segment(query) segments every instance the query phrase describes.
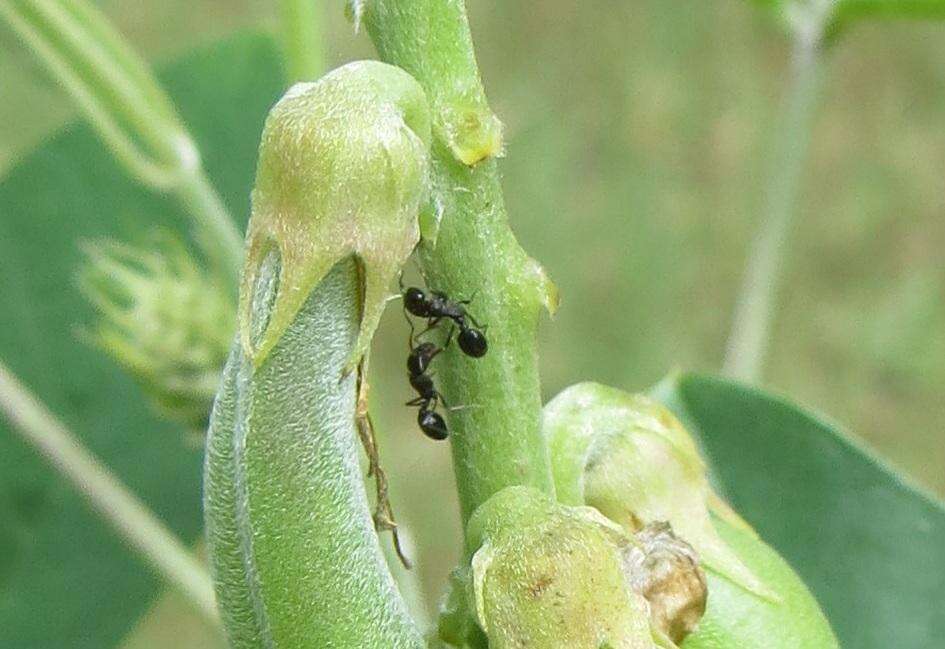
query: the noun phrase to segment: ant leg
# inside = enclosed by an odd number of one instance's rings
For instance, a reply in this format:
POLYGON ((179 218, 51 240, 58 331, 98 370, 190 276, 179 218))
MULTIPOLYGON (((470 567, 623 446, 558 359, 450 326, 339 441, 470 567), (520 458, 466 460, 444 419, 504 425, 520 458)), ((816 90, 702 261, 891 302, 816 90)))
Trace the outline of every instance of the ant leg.
POLYGON ((447 349, 450 345, 453 339, 456 329, 455 325, 451 325, 450 329, 448 334, 444 345, 439 351, 447 349))
POLYGON ((465 317, 467 319, 478 329, 485 331, 488 329, 488 325, 482 325, 471 315, 466 312, 465 317))
POLYGON ((467 409, 475 409, 481 407, 479 404, 465 404, 467 405, 462 405, 450 407, 446 407, 450 412, 467 409))
POLYGON ((423 336, 430 331, 434 329, 438 325, 442 318, 438 317, 436 318, 432 318, 428 320, 428 326, 421 332, 415 336, 416 340, 423 336))
POLYGON ((420 406, 427 400, 422 397, 417 397, 405 403, 405 406, 420 406))
POLYGON ((462 300, 458 300, 457 303, 465 305, 471 304, 475 299, 478 294, 478 288, 469 299, 462 300))
POLYGON ((406 321, 410 329, 410 335, 408 339, 408 350, 412 351, 414 347, 415 338, 416 338, 415 330, 413 322, 408 315, 406 310, 404 310, 403 313, 406 321))

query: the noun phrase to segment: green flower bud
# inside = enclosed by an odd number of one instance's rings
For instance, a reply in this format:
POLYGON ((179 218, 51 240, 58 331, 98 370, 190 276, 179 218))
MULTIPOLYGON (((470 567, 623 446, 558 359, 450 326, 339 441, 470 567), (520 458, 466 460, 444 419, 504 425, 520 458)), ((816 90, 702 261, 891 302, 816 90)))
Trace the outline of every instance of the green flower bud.
POLYGON ((158 411, 169 418, 183 423, 195 431, 205 428, 219 381, 219 375, 227 356, 234 329, 234 307, 223 280, 207 272, 193 257, 182 242, 169 233, 161 233, 155 237, 153 246, 146 249, 109 241, 89 243, 84 246, 86 262, 78 277, 80 289, 100 313, 100 318, 87 332, 90 339, 138 380, 158 411))
MULTIPOLYGON (((545 429, 550 438, 556 483, 569 482, 565 492, 594 507, 632 532, 650 523, 668 521, 676 533, 694 546, 705 566, 760 596, 776 600, 778 596, 754 574, 719 537, 710 518, 710 507, 720 501, 713 494, 706 475, 706 468, 691 436, 665 407, 643 395, 632 395, 601 385, 586 383, 570 387, 547 405, 545 413, 545 429)), ((724 515, 734 516, 728 509, 724 515)))
POLYGON ((567 647, 571 649, 652 649, 655 645, 651 634, 646 600, 632 588, 624 561, 634 542, 616 526, 591 508, 561 506, 539 491, 525 487, 509 487, 496 494, 477 510, 468 523, 467 537, 473 547, 479 547, 473 558, 470 601, 474 602, 476 620, 488 638, 490 649, 529 647, 534 649, 567 647))
POLYGON ((419 240, 418 214, 428 192, 427 174, 430 121, 425 95, 415 80, 397 67, 366 60, 345 65, 313 83, 295 84, 273 108, 266 122, 261 143, 240 304, 240 329, 244 350, 258 368, 289 325, 314 287, 340 259, 353 255, 358 259, 362 288, 362 309, 359 337, 347 366, 352 367, 366 350, 388 296, 387 288, 419 240), (250 320, 251 298, 265 257, 277 250, 281 264, 278 294, 264 332, 255 343, 250 320))
MULTIPOLYGON (((675 533, 698 550, 708 581, 708 607, 695 630, 682 641, 681 649, 789 649, 836 649, 838 644, 815 600, 795 573, 742 519, 711 491, 694 440, 666 408, 646 397, 628 394, 604 386, 587 383, 568 388, 545 407, 544 428, 550 443, 553 470, 559 499, 590 504, 627 530, 635 530, 658 521, 669 521, 675 533)), ((653 588, 642 588, 654 608, 673 605, 654 593, 653 588)), ((644 547, 648 545, 641 532, 637 537, 644 547)), ((656 613, 655 626, 661 628, 656 613)))

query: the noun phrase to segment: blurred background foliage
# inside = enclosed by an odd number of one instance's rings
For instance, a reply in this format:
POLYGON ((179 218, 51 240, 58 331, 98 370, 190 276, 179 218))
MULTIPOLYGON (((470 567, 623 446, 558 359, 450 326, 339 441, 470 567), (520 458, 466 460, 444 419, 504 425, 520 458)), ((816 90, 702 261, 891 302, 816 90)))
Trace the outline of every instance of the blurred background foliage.
MULTIPOLYGON (((594 380, 632 390, 645 389, 675 368, 718 371, 748 245, 757 225, 766 148, 786 74, 789 46, 773 22, 744 0, 639 0, 621 3, 467 1, 484 79, 494 109, 506 124, 507 158, 501 163, 512 224, 525 248, 544 264, 561 290, 563 304, 556 319, 542 328, 542 368, 546 399, 577 380, 594 380)), ((933 491, 945 496, 945 403, 940 394, 945 378, 945 128, 945 42, 940 24, 904 22, 856 25, 830 54, 825 103, 817 118, 788 273, 774 333, 766 385, 842 422, 933 491)), ((373 352, 374 406, 397 517, 414 531, 420 576, 434 596, 458 555, 459 526, 447 445, 431 443, 416 430, 413 412, 401 406, 410 395, 403 368, 406 329, 395 305, 386 315, 373 352)), ((242 28, 275 29, 275 6, 266 0, 205 0, 128 3, 111 0, 97 3, 137 48, 152 61, 162 62, 242 28)), ((6 29, 0 35, 0 173, 73 117, 71 104, 6 29)), ((324 3, 327 67, 374 54, 365 36, 353 37, 339 1, 324 3)), ((180 454, 199 454, 181 437, 180 454)))

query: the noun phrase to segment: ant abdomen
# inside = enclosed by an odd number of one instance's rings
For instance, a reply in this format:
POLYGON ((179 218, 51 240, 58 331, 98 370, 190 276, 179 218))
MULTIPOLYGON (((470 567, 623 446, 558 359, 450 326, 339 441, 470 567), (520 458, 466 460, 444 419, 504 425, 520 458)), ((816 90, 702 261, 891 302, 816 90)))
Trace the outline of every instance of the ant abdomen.
POLYGON ((460 331, 457 339, 460 349, 467 355, 474 358, 479 358, 485 355, 488 349, 488 345, 485 335, 477 329, 471 328, 465 328, 460 331))
POLYGON ((430 438, 439 441, 445 440, 450 435, 444 420, 437 412, 421 409, 418 413, 418 425, 423 433, 430 438))

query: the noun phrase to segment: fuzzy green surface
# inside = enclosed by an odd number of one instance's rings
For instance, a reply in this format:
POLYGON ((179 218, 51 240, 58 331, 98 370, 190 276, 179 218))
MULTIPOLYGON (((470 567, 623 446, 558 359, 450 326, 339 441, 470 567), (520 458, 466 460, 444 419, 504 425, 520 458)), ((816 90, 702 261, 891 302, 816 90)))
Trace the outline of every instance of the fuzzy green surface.
MULTIPOLYGON (((314 290, 263 364, 256 370, 237 344, 231 357, 211 423, 207 445, 205 515, 217 592, 233 648, 325 649, 414 649, 424 646, 391 577, 374 532, 357 457, 358 445, 355 428, 355 376, 341 377, 358 332, 358 272, 351 259, 339 263, 314 290)), ((278 264, 265 264, 259 276, 272 284, 257 291, 253 309, 263 327, 271 305, 278 264)))
POLYGON ((488 637, 490 649, 513 649, 517 648, 552 649, 567 647, 574 649, 654 649, 646 601, 632 587, 624 572, 624 553, 631 541, 620 529, 591 508, 561 506, 534 488, 510 487, 501 491, 479 508, 470 520, 468 540, 478 547, 472 561, 472 598, 480 625, 488 637))
POLYGON ((356 254, 364 293, 359 336, 348 363, 351 368, 365 352, 388 299, 390 286, 419 239, 418 212, 428 193, 428 154, 431 119, 423 91, 414 79, 396 67, 375 61, 358 61, 339 67, 313 83, 295 83, 269 112, 260 145, 258 170, 252 197, 252 213, 247 232, 247 250, 240 297, 240 329, 244 349, 259 366, 320 279, 343 257, 356 254), (273 249, 281 254, 280 289, 267 325, 257 341, 250 343, 250 297, 262 259, 273 249))

